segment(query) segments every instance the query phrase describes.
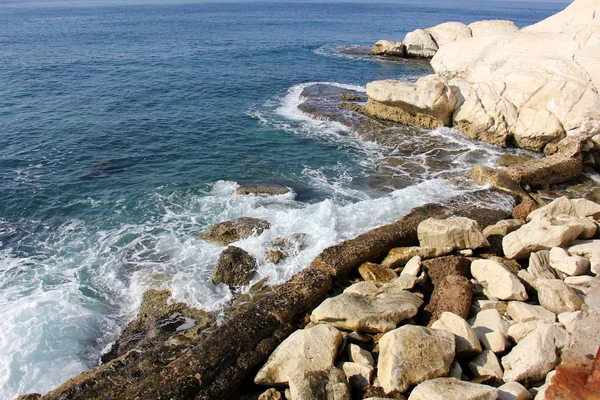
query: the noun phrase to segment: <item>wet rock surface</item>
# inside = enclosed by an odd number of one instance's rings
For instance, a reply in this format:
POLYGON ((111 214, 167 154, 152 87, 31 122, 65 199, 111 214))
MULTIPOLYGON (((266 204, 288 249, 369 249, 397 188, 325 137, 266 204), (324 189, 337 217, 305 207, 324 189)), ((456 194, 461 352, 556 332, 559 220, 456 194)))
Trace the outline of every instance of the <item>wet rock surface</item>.
POLYGON ((268 221, 261 220, 256 218, 246 217, 242 217, 235 220, 222 222, 210 227, 197 239, 221 245, 226 246, 236 241, 247 238, 254 235, 259 235, 265 230, 270 229, 271 225, 268 221))
POLYGON ((257 265, 255 258, 242 249, 234 246, 228 246, 220 255, 211 276, 212 281, 216 284, 220 283, 224 283, 231 286, 243 286, 249 284, 257 265))
POLYGON ((238 183, 238 187, 236 190, 236 194, 241 195, 248 195, 252 194, 259 195, 281 195, 289 193, 291 191, 288 187, 281 183, 276 181, 252 181, 248 182, 242 182, 238 183))

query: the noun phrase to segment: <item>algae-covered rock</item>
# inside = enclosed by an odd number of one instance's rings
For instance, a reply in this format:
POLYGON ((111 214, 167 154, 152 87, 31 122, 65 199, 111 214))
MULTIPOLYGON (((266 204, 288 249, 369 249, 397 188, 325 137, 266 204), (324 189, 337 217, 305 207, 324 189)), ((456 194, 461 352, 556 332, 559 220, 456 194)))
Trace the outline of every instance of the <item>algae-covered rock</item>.
POLYGON ((235 220, 222 222, 214 225, 210 227, 201 235, 197 239, 225 246, 226 246, 233 242, 247 238, 254 235, 259 235, 264 231, 270 229, 271 225, 268 221, 250 217, 242 217, 235 220))

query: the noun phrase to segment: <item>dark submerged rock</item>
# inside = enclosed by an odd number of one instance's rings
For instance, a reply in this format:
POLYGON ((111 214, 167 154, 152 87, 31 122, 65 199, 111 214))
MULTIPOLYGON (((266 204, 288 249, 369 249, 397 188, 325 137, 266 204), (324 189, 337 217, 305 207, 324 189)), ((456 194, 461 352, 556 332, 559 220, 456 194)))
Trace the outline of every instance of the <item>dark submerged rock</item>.
POLYGON ((222 222, 211 226, 201 235, 197 239, 226 246, 236 241, 247 238, 254 235, 259 235, 264 231, 270 229, 271 225, 268 221, 250 217, 242 217, 235 220, 222 222))
POLYGON ((253 274, 257 267, 256 259, 242 249, 234 246, 229 246, 220 254, 211 277, 214 284, 223 283, 232 286, 242 286, 246 285, 251 281, 253 274))
POLYGON ((239 183, 239 186, 236 191, 236 194, 241 195, 257 194, 260 195, 279 195, 286 194, 290 192, 289 188, 283 184, 275 181, 255 181, 251 182, 239 183))

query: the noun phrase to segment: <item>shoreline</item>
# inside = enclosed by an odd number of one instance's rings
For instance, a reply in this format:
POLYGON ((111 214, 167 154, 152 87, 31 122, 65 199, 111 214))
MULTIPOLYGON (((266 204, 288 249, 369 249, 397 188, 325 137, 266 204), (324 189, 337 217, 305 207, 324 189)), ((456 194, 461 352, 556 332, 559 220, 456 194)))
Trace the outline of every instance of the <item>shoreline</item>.
MULTIPOLYGON (((380 264, 394 248, 419 247, 418 227, 426 218, 471 217, 483 229, 509 217, 496 215, 490 210, 477 214, 466 202, 444 207, 438 204, 428 204, 412 211, 398 222, 374 229, 360 236, 327 248, 313 261, 312 265, 276 288, 259 288, 255 297, 231 312, 229 319, 215 326, 208 314, 179 305, 169 304, 167 298, 148 309, 168 307, 169 312, 161 311, 146 321, 140 319, 141 311, 123 332, 119 340, 128 341, 127 335, 145 335, 147 339, 110 357, 105 364, 82 373, 44 396, 26 395, 19 399, 126 398, 181 398, 214 399, 231 398, 241 387, 249 390, 239 398, 257 398, 256 387, 250 383, 260 366, 277 351, 278 346, 294 333, 329 324, 309 322, 311 312, 322 304, 326 297, 334 297, 358 282, 357 269, 367 263, 380 264), (190 320, 199 321, 205 318, 204 324, 196 323, 194 332, 187 332, 189 328, 178 329, 190 320), (174 313, 180 313, 170 324, 159 326, 174 313), (138 323, 140 327, 127 334, 130 325, 138 323)), ((558 184, 580 175, 584 156, 578 162, 554 167, 539 160, 527 161, 525 170, 517 165, 507 168, 519 176, 506 182, 498 171, 484 171, 477 182, 491 184, 500 196, 507 192, 529 207, 541 207, 547 205, 542 197, 532 193, 532 188, 546 187, 550 179, 562 171, 568 171, 558 184)), ((315 393, 310 384, 318 381, 329 389, 331 385, 346 386, 356 399, 374 395, 388 398, 402 398, 399 389, 381 392, 372 380, 374 364, 365 377, 364 369, 350 379, 345 368, 359 368, 354 365, 338 366, 347 382, 337 376, 333 359, 325 374, 317 378, 308 375, 293 384, 295 393, 315 393)), ((448 253, 453 257, 486 260, 493 256, 503 257, 502 246, 496 237, 485 257, 475 249, 455 249, 448 253), (463 254, 455 250, 472 250, 463 254)), ((428 306, 437 286, 425 288, 428 283, 414 281, 428 306)), ((282 382, 275 382, 268 396, 259 399, 281 399, 285 392, 277 389, 282 382)), ((498 382, 489 377, 475 382, 491 388, 498 382)), ((358 364, 351 356, 343 356, 338 362, 358 364)), ((532 283, 519 276, 529 291, 535 291, 532 283)), ((356 338, 355 346, 375 349, 356 338)), ((369 339, 379 342, 383 336, 375 334, 369 339)), ((585 153, 579 144, 573 154, 585 153)), ((352 342, 346 329, 343 340, 352 342)), ((523 261, 513 268, 526 269, 523 261)), ((334 356, 341 351, 339 341, 334 356)), ((541 379, 531 381, 539 385, 541 379)))

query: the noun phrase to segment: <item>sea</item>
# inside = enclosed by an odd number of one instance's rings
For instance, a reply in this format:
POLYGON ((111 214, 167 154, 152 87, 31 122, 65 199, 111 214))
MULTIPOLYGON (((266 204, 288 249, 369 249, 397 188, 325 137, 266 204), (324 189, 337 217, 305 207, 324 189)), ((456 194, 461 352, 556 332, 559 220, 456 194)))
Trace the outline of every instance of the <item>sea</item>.
POLYGON ((521 27, 540 21, 566 7, 566 2, 400 0, 396 1, 227 1, 0 1, 0 400, 31 392, 45 393, 81 372, 95 366, 139 308, 143 291, 152 288, 170 289, 175 299, 217 313, 242 291, 211 283, 210 273, 223 247, 195 239, 211 224, 244 216, 266 219, 273 227, 262 235, 236 242, 259 260, 253 283, 266 278, 269 284, 280 284, 302 269, 325 247, 396 219, 416 206, 478 190, 443 178, 443 173, 460 176, 475 164, 493 165, 506 150, 469 140, 453 129, 420 130, 417 136, 402 127, 386 128, 405 141, 392 145, 364 139, 351 125, 299 111, 306 91, 316 84, 364 94, 366 82, 383 79, 414 80, 432 71, 427 62, 407 62, 368 57, 363 50, 380 39, 402 40, 406 32, 453 20, 467 23, 484 19, 510 19, 521 27), (308 234, 308 248, 275 266, 264 256, 265 246, 274 238, 295 233, 308 234), (235 195, 238 182, 275 179, 293 189, 291 193, 272 197, 235 195), (414 164, 413 168, 396 170, 403 184, 377 179, 383 167, 414 164))

